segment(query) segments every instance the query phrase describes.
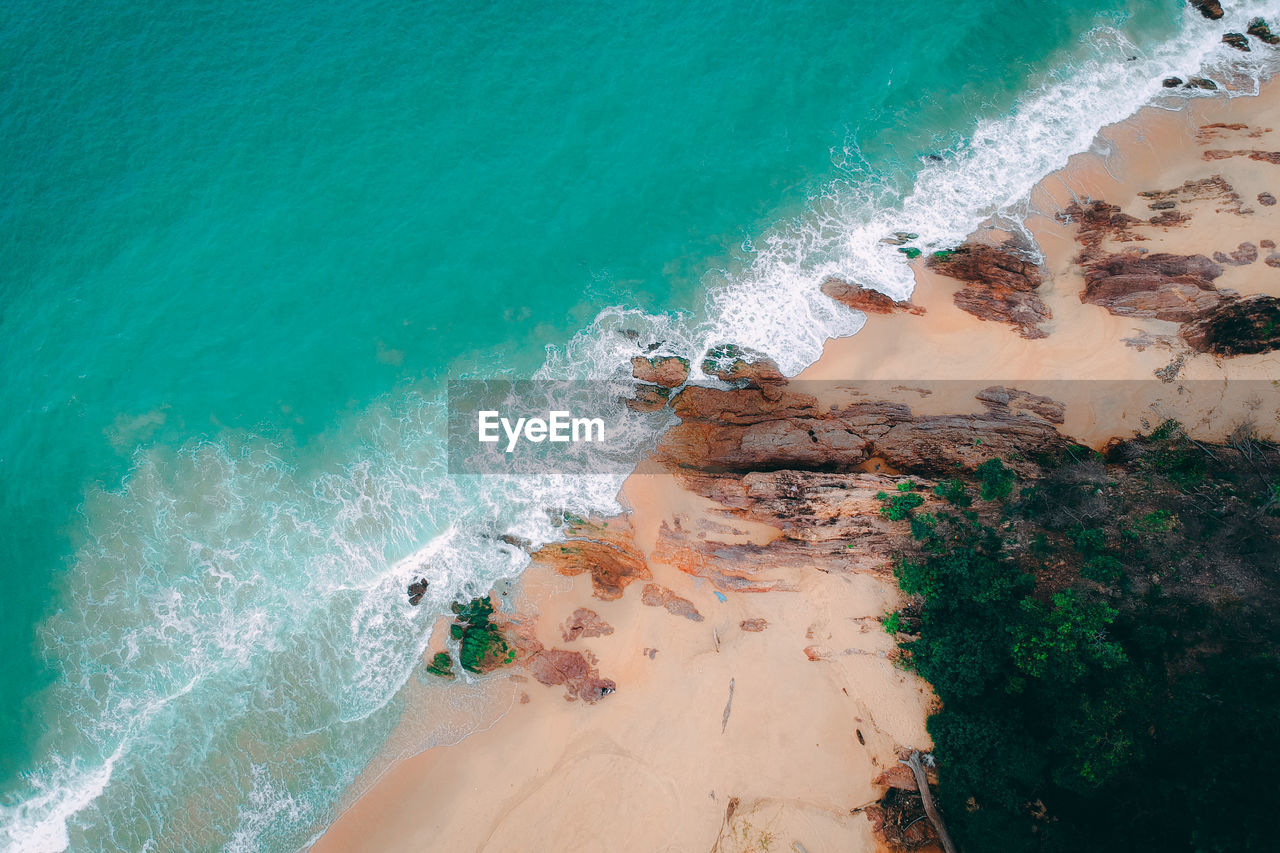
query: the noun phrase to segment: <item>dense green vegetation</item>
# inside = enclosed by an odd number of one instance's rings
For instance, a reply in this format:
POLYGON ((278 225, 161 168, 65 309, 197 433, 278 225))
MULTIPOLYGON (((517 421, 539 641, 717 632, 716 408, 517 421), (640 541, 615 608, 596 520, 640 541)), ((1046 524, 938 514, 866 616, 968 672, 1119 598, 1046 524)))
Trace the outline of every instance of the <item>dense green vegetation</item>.
POLYGON ((453 678, 454 674, 452 668, 452 659, 448 652, 438 652, 433 657, 431 662, 426 669, 428 673, 442 677, 453 678))
POLYGON ((451 627, 451 636, 459 641, 459 662, 463 669, 473 673, 483 673, 511 663, 515 660, 516 653, 497 626, 493 625, 490 620, 494 607, 488 597, 473 599, 465 605, 456 603, 452 607, 456 618, 451 627))
POLYGON ((928 722, 940 770, 939 797, 952 833, 965 851, 1242 851, 1278 849, 1270 816, 1280 796, 1275 768, 1280 761, 1280 665, 1276 660, 1280 637, 1280 521, 1277 500, 1280 466, 1277 449, 1240 431, 1227 446, 1208 446, 1191 441, 1169 422, 1145 437, 1112 445, 1104 456, 1075 446, 1061 457, 1012 468, 993 458, 973 472, 970 485, 959 479, 939 482, 934 491, 947 507, 925 514, 885 496, 884 515, 909 518, 913 545, 900 558, 896 576, 914 603, 885 619, 886 629, 898 635, 904 661, 932 684, 943 706, 928 722))

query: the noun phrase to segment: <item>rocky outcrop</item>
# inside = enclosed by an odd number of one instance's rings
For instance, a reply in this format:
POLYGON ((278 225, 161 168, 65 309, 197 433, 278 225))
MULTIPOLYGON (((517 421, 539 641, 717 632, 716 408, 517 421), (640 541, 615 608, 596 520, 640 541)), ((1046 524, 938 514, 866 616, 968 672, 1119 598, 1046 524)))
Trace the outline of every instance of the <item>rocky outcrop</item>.
POLYGON ((1215 263, 1232 266, 1242 266, 1251 264, 1257 261, 1259 255, 1257 246, 1248 242, 1242 242, 1235 250, 1228 254, 1219 251, 1214 253, 1213 258, 1215 263))
POLYGON ((923 308, 915 305, 908 300, 898 301, 881 292, 849 283, 836 278, 828 278, 821 284, 821 291, 830 298, 858 311, 876 314, 888 314, 900 311, 918 315, 925 313, 923 308))
POLYGON ((1268 25, 1264 19, 1259 17, 1252 19, 1246 31, 1248 35, 1253 36, 1263 42, 1270 45, 1280 44, 1280 37, 1272 33, 1268 25))
POLYGON ((1202 152, 1202 159, 1210 161, 1228 159, 1240 157, 1246 157, 1252 160, 1280 166, 1280 152, 1251 149, 1239 150, 1217 149, 1211 149, 1202 152))
POLYGON ((1215 308, 1235 293, 1217 289, 1212 282, 1224 272, 1221 266, 1203 255, 1145 254, 1135 250, 1102 257, 1087 265, 1085 272, 1086 286, 1080 297, 1083 302, 1103 307, 1115 315, 1184 322, 1215 308))
POLYGON ((1202 13, 1204 17, 1214 21, 1222 18, 1224 13, 1219 0, 1189 0, 1190 5, 1202 13))
POLYGON ((522 665, 538 683, 550 686, 563 685, 566 689, 565 699, 570 701, 580 699, 588 703, 593 703, 616 691, 616 684, 613 680, 601 677, 592 660, 581 652, 553 649, 535 649, 522 659, 522 665))
POLYGON ((613 627, 605 621, 595 612, 586 608, 578 608, 566 621, 562 627, 562 635, 565 642, 571 642, 580 638, 591 638, 611 635, 614 631, 613 627))
POLYGON ((594 596, 606 601, 620 598, 626 586, 633 581, 651 579, 651 574, 642 554, 634 543, 629 522, 624 516, 604 521, 567 519, 565 540, 544 546, 532 554, 532 561, 548 566, 561 574, 569 576, 585 573, 590 573, 594 596))
POLYGON ((1251 50, 1246 36, 1240 33, 1230 32, 1222 35, 1222 42, 1227 45, 1242 51, 1247 52, 1251 50))
POLYGON ((1270 296, 1258 295, 1227 302, 1182 327, 1179 335, 1194 350, 1221 356, 1230 356, 1268 352, 1280 349, 1280 300, 1270 296))
POLYGON ((711 472, 764 472, 782 469, 851 471, 874 456, 883 459, 895 469, 926 474, 951 472, 958 467, 971 469, 992 456, 1031 453, 1057 446, 1062 440, 1049 423, 1011 408, 1009 400, 984 399, 985 413, 916 417, 905 404, 876 400, 852 402, 840 407, 820 409, 814 397, 785 389, 772 401, 757 389, 722 390, 693 387, 682 392, 673 404, 682 422, 663 435, 656 458, 670 468, 711 472))
POLYGON ((669 613, 700 623, 704 618, 692 602, 678 595, 668 588, 652 583, 647 583, 642 591, 641 601, 645 605, 665 608, 669 613))
POLYGON ((740 630, 747 632, 763 632, 768 626, 768 620, 757 617, 741 620, 739 626, 740 630))
MULTIPOLYGON (((1058 214, 1059 220, 1077 225, 1077 241, 1084 247, 1079 260, 1085 262, 1095 259, 1101 252, 1101 244, 1108 239, 1123 241, 1135 239, 1131 228, 1142 223, 1140 219, 1123 213, 1119 207, 1100 200, 1092 200, 1082 203, 1073 203, 1058 214)), ((1147 197, 1165 201, 1165 194, 1152 194, 1142 193, 1147 197)))
POLYGON ((420 578, 410 583, 407 588, 409 605, 418 606, 428 589, 430 583, 424 578, 420 578))
POLYGON ((632 376, 639 381, 668 389, 678 387, 687 381, 690 371, 690 363, 688 359, 675 356, 663 356, 652 358, 637 356, 632 359, 632 376))
POLYGON ((734 344, 722 344, 709 350, 701 365, 703 372, 722 381, 732 383, 742 383, 751 387, 765 387, 785 380, 776 363, 763 354, 734 344))
POLYGON ((1063 424, 1065 417, 1065 405, 1046 396, 1036 395, 1021 389, 1012 389, 1001 386, 991 386, 979 392, 976 396, 990 411, 997 412, 1006 411, 1012 414, 1033 416, 1054 424, 1063 424))
POLYGON ((939 273, 965 282, 965 286, 954 294, 954 303, 961 309, 981 319, 1013 325, 1023 337, 1035 339, 1047 336, 1040 324, 1053 316, 1036 292, 1043 280, 1040 267, 1021 257, 1008 246, 998 247, 968 242, 951 252, 939 252, 931 255, 925 265, 939 273))

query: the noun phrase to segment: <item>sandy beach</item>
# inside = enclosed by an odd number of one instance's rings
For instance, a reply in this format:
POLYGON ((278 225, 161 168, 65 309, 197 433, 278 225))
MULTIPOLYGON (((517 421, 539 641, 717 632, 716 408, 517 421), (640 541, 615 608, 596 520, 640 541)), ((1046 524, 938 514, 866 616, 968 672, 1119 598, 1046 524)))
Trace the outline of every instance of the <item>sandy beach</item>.
MULTIPOLYGON (((590 574, 563 575, 563 563, 536 557, 515 594, 514 627, 545 647, 579 652, 617 691, 590 703, 514 670, 492 675, 488 704, 502 719, 452 746, 434 748, 396 763, 374 762, 356 798, 313 848, 319 851, 430 850, 876 851, 884 848, 866 811, 887 789, 876 781, 897 770, 902 750, 931 748, 925 724, 933 699, 928 685, 893 662, 895 646, 879 618, 903 603, 886 558, 848 540, 851 571, 828 571, 829 551, 809 562, 796 547, 768 566, 768 592, 721 588, 712 566, 691 563, 738 547, 767 551, 786 531, 688 489, 688 479, 647 470, 629 479, 622 494, 630 515, 607 523, 639 556, 651 577, 636 577, 615 597, 602 597, 590 574), (570 639, 576 612, 589 609, 612 630, 570 639)), ((919 414, 979 411, 973 392, 993 384, 1051 382, 1066 412, 1062 432, 1097 445, 1154 418, 1160 394, 1175 395, 1181 383, 1280 378, 1280 352, 1222 358, 1181 343, 1177 321, 1118 315, 1083 301, 1078 225, 1059 216, 1072 202, 1105 200, 1138 220, 1127 240, 1106 236, 1099 249, 1231 256, 1244 243, 1265 247, 1251 262, 1225 263, 1216 286, 1242 294, 1280 296, 1280 260, 1270 265, 1265 241, 1280 241, 1280 206, 1259 196, 1280 192, 1280 165, 1248 154, 1280 148, 1280 87, 1270 84, 1258 97, 1202 99, 1177 112, 1149 108, 1101 134, 1109 156, 1083 152, 1036 187, 1029 227, 1044 254, 1041 298, 1050 313, 1039 338, 961 310, 952 299, 961 283, 914 260, 917 285, 911 301, 924 312, 872 314, 856 337, 829 341, 821 359, 795 380, 815 380, 837 405, 842 381, 956 381, 940 393, 900 392, 919 414), (1181 220, 1149 225, 1158 193, 1169 190, 1181 220), (1112 385, 1114 396, 1099 396, 1104 384, 1085 380, 1143 380, 1112 385), (1217 177, 1212 192, 1184 188, 1217 177)), ((1225 388, 1211 405, 1199 403, 1187 425, 1201 436, 1225 436, 1250 404, 1225 388)), ((1257 411, 1259 431, 1276 433, 1275 413, 1257 411)), ((974 239, 994 244, 1008 235, 984 233, 974 239)), ((874 466, 865 476, 868 491, 877 483, 874 466)))

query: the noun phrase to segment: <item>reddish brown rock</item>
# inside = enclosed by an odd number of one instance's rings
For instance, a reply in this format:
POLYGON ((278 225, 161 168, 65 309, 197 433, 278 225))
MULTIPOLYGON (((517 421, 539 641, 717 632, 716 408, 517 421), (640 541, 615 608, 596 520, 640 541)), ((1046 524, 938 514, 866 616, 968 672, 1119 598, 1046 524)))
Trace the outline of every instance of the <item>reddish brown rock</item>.
POLYGON ((616 691, 616 683, 610 679, 601 678, 597 670, 582 653, 556 649, 538 649, 524 659, 523 664, 527 671, 540 683, 550 686, 565 685, 567 700, 580 699, 591 704, 616 691))
POLYGON ((762 632, 768 627, 768 623, 766 619, 762 618, 752 618, 740 620, 739 626, 742 631, 749 632, 762 632))
POLYGON ((1258 246, 1248 242, 1242 242, 1235 250, 1228 254, 1221 252, 1215 252, 1212 259, 1219 264, 1234 266, 1242 266, 1254 263, 1258 258, 1258 246))
POLYGON ((1042 282, 1042 272, 1038 266, 1022 258, 1010 248, 968 243, 949 253, 935 253, 925 262, 929 268, 943 275, 964 281, 966 285, 954 294, 953 300, 957 307, 981 319, 1013 325, 1024 338, 1041 338, 1048 335, 1039 325, 1052 316, 1050 310, 1035 292, 1042 282))
POLYGON ((655 411, 667 405, 669 401, 670 389, 655 385, 641 385, 636 387, 634 398, 625 398, 624 403, 630 409, 634 411, 646 412, 655 411))
POLYGON ((1271 164, 1280 165, 1280 152, 1255 150, 1234 150, 1213 149, 1202 152, 1202 159, 1210 161, 1242 157, 1247 157, 1252 160, 1271 164))
MULTIPOLYGON (((1084 248, 1080 258, 1082 262, 1093 259, 1099 251, 1100 244, 1106 239, 1133 240, 1132 228, 1143 221, 1123 213, 1118 206, 1099 200, 1093 200, 1082 203, 1073 203, 1058 215, 1059 220, 1077 225, 1077 240, 1084 248)), ((1167 199, 1169 193, 1141 193, 1146 198, 1167 199)))
POLYGON ((1269 352, 1280 348, 1280 300, 1269 296, 1257 295, 1227 302, 1184 326, 1180 331, 1181 338, 1195 350, 1224 356, 1269 352))
POLYGON ((743 382, 749 387, 762 387, 781 382, 785 382, 785 378, 774 361, 763 354, 750 349, 731 344, 721 344, 709 350, 701 365, 703 372, 726 382, 743 382))
POLYGON ((562 627, 562 636, 566 642, 574 641, 580 637, 591 638, 611 635, 614 631, 613 627, 605 621, 595 612, 586 608, 578 608, 566 621, 562 627))
POLYGON ((654 583, 647 583, 642 592, 642 604, 649 606, 659 606, 664 608, 670 613, 700 623, 704 618, 692 603, 688 600, 679 596, 671 590, 654 583))
POLYGON ((1177 255, 1166 253, 1144 254, 1133 250, 1103 257, 1089 264, 1085 273, 1086 286, 1081 295, 1082 302, 1098 305, 1119 316, 1145 317, 1178 322, 1184 322, 1216 307, 1234 292, 1218 290, 1212 282, 1223 273, 1222 267, 1203 255, 1177 255))
POLYGON ((632 359, 633 377, 640 381, 668 389, 678 387, 687 381, 690 371, 690 363, 688 359, 675 356, 663 356, 652 358, 637 356, 632 359))
POLYGON ((1048 397, 1032 394, 1024 390, 1007 388, 1002 386, 991 386, 979 392, 975 397, 991 411, 1005 410, 1017 414, 1029 414, 1054 424, 1063 424, 1065 417, 1065 405, 1048 397))
POLYGON ((1220 19, 1225 15, 1219 0, 1189 0, 1189 3, 1192 7, 1201 12, 1204 17, 1214 21, 1220 19))
POLYGON ((918 315, 925 313, 924 309, 908 301, 898 301, 881 292, 865 288, 834 278, 829 278, 821 284, 821 291, 829 297, 849 307, 866 313, 885 314, 902 311, 918 315))
POLYGON ((819 410, 814 397, 785 390, 773 401, 753 389, 726 390, 689 387, 674 403, 682 422, 664 434, 655 457, 670 468, 720 472, 768 471, 786 468, 849 472, 875 456, 899 470, 930 474, 977 466, 991 456, 1047 450, 1060 444, 1062 438, 1044 421, 1010 409, 1008 402, 989 401, 987 413, 915 417, 906 405, 875 400, 857 401, 835 409, 819 410))
POLYGON ((1251 52, 1247 37, 1243 33, 1229 32, 1222 36, 1222 42, 1232 47, 1245 52, 1251 52))
POLYGON ((572 520, 567 526, 565 541, 548 544, 532 554, 533 561, 548 566, 563 575, 591 574, 594 596, 603 600, 613 600, 619 598, 628 584, 636 580, 646 580, 652 577, 643 556, 635 544, 629 522, 625 516, 604 521, 572 520))

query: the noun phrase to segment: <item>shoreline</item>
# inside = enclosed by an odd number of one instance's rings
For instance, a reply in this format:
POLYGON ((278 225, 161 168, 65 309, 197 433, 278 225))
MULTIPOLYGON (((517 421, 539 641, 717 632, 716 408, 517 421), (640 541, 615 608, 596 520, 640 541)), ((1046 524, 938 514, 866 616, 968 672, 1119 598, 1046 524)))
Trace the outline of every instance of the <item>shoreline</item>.
MULTIPOLYGON (((837 575, 801 562, 775 566, 769 593, 724 593, 687 563, 706 554, 706 543, 725 549, 766 546, 785 537, 782 528, 754 521, 686 488, 675 477, 637 473, 622 488, 631 538, 650 574, 613 600, 601 600, 587 573, 565 578, 554 564, 536 560, 521 580, 515 625, 546 647, 590 652, 600 673, 617 682, 618 692, 595 704, 571 701, 518 673, 493 680, 509 686, 510 711, 454 746, 434 748, 391 766, 324 832, 314 850, 444 847, 507 850, 558 838, 561 849, 706 849, 721 834, 722 849, 751 849, 767 836, 808 849, 882 850, 863 809, 885 790, 874 780, 896 764, 899 748, 929 748, 924 722, 933 698, 926 684, 892 664, 893 642, 878 620, 903 600, 884 565, 837 575), (579 607, 592 610, 613 629, 609 635, 568 641, 559 628, 579 607), (688 604, 701 619, 633 601, 654 584, 688 604), (729 847, 723 829, 750 828, 729 847), (760 618, 768 624, 761 632, 742 626, 760 618)), ((1076 226, 1054 218, 1078 198, 1105 199, 1132 216, 1151 217, 1143 192, 1173 190, 1188 181, 1219 174, 1240 195, 1235 209, 1222 197, 1177 200, 1189 221, 1134 229, 1148 250, 1230 254, 1240 243, 1280 239, 1280 209, 1249 200, 1280 189, 1280 166, 1245 156, 1205 160, 1204 151, 1264 148, 1280 135, 1280 87, 1268 82, 1258 96, 1197 101, 1176 112, 1149 108, 1101 133, 1114 149, 1110 157, 1082 153, 1038 184, 1032 199, 1041 212, 1026 222, 1044 252, 1045 282, 1037 290, 1052 316, 1042 324, 1048 337, 1023 338, 1012 327, 961 311, 951 299, 960 283, 915 261, 916 288, 911 301, 925 313, 871 314, 857 336, 827 341, 822 357, 795 380, 918 380, 925 364, 936 380, 1007 381, 1095 378, 1147 381, 1185 354, 1177 343, 1177 322, 1120 316, 1081 301, 1076 226), (1215 129, 1206 138, 1202 125, 1247 125, 1215 129)), ((1221 359, 1203 352, 1184 357, 1173 375, 1186 380, 1280 377, 1280 353, 1221 359)), ((1120 424, 1145 416, 1137 401, 1112 401, 1104 414, 1081 388, 1081 399, 1066 399, 1064 433, 1103 440, 1120 424)), ((1225 266, 1218 287, 1280 297, 1280 271, 1261 260, 1225 266)), ((916 410, 955 403, 914 396, 916 410)), ((1210 434, 1228 426, 1205 421, 1210 434)))

